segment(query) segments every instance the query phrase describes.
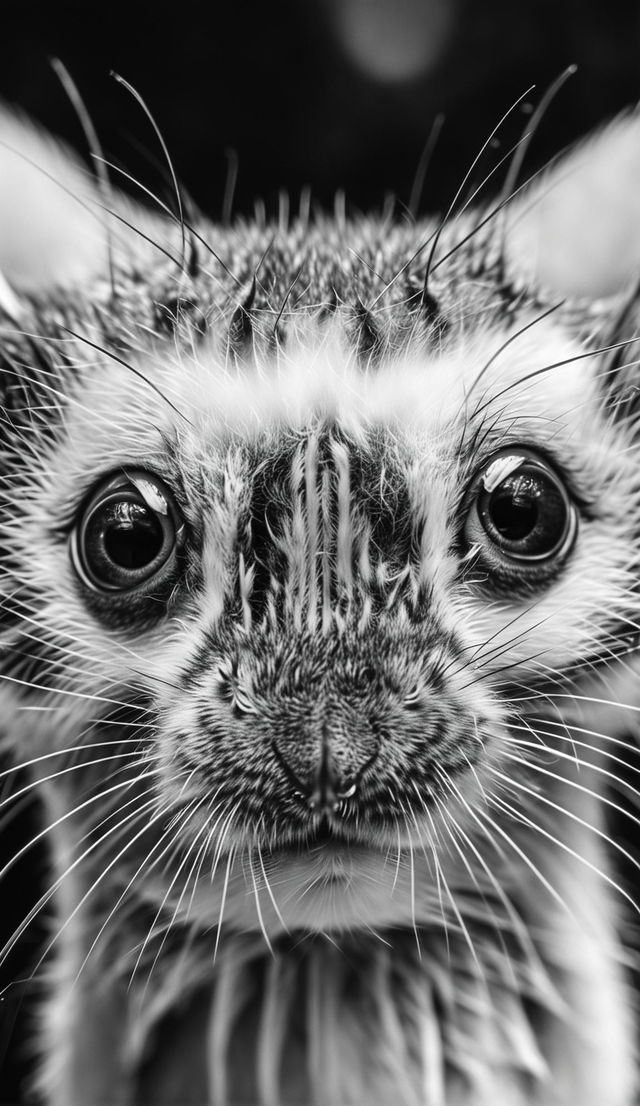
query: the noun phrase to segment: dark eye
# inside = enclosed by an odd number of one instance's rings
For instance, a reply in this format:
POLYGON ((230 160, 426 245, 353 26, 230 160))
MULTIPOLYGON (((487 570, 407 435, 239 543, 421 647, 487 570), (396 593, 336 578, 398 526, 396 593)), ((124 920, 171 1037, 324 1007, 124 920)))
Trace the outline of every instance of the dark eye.
POLYGON ((140 469, 116 475, 98 486, 85 507, 71 536, 70 549, 72 562, 80 579, 95 592, 122 592, 138 590, 152 581, 165 580, 174 566, 182 530, 171 494, 157 477, 140 469))
POLYGON ((544 459, 529 451, 516 449, 497 454, 477 479, 473 501, 466 520, 465 537, 470 546, 479 546, 490 562, 514 562, 523 567, 555 562, 564 557, 573 545, 577 528, 577 512, 560 478, 544 459))

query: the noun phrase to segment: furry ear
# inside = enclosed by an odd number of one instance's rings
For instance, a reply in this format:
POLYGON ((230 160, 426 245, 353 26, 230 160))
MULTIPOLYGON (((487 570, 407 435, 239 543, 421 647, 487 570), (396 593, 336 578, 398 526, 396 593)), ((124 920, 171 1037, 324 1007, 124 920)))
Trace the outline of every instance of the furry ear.
POLYGON ((13 322, 17 322, 21 314, 22 308, 19 300, 0 271, 0 318, 4 316, 13 322))
POLYGON ((626 289, 640 271, 640 109, 622 116, 556 161, 546 173, 534 183, 507 213, 507 254, 512 264, 530 280, 561 295, 595 298, 613 295, 626 289))
POLYGON ((50 136, 30 120, 0 105, 0 272, 14 291, 37 292, 56 286, 69 288, 109 276, 109 250, 113 259, 124 261, 128 267, 143 259, 151 248, 144 235, 160 243, 166 242, 172 226, 170 221, 127 199, 115 188, 103 195, 90 171, 66 145, 50 136))
POLYGON ((31 291, 54 284, 71 285, 92 277, 107 267, 105 217, 99 206, 96 187, 88 172, 70 150, 46 134, 27 119, 0 107, 0 269, 13 289, 31 291))

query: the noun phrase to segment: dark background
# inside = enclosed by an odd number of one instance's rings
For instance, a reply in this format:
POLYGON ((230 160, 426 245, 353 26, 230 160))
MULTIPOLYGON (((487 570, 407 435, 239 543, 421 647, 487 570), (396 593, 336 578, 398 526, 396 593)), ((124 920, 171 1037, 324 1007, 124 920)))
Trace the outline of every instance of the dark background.
MULTIPOLYGON (((163 133, 183 185, 205 211, 215 217, 221 215, 229 151, 236 151, 240 166, 233 210, 250 213, 255 197, 262 196, 273 211, 279 189, 288 189, 294 202, 306 183, 323 205, 331 205, 336 188, 344 188, 352 206, 380 206, 389 190, 407 203, 421 153, 437 113, 445 114, 445 123, 427 177, 422 206, 431 211, 446 204, 481 144, 510 105, 534 83, 533 102, 570 62, 580 66, 547 115, 535 141, 531 163, 541 164, 558 148, 637 99, 640 93, 640 4, 635 0, 481 0, 234 0, 177 0, 173 3, 27 3, 3 5, 0 41, 0 96, 17 103, 56 132, 83 147, 80 125, 47 59, 56 55, 66 63, 84 98, 105 150, 147 183, 155 183, 161 152, 142 110, 109 75, 113 69, 135 85, 151 109, 163 133)), ((523 128, 519 112, 502 134, 503 145, 523 128)))
MULTIPOLYGON (((263 197, 269 214, 277 213, 280 190, 288 190, 295 211, 302 187, 309 185, 317 205, 331 207, 337 189, 346 192, 348 211, 380 208, 393 193, 400 217, 418 187, 420 159, 438 114, 445 116, 417 206, 431 212, 448 204, 468 167, 501 116, 532 85, 536 86, 501 129, 473 178, 477 184, 522 133, 530 107, 569 64, 578 64, 577 73, 563 86, 535 134, 524 170, 530 173, 562 147, 640 98, 640 2, 628 0, 418 0, 265 0, 261 3, 175 0, 171 3, 41 3, 4 4, 0 32, 0 97, 22 108, 84 151, 82 129, 48 59, 62 58, 79 88, 107 155, 166 199, 172 191, 158 141, 139 104, 108 75, 114 69, 138 89, 158 122, 186 194, 213 219, 228 215, 235 164, 238 169, 232 213, 250 215, 256 198, 263 197)), ((6 984, 24 978, 33 962, 43 930, 35 926, 0 969, 0 1105, 26 1100, 20 1085, 29 1069, 28 1043, 34 1029, 27 1015, 35 984, 6 984)), ((42 890, 43 854, 34 848, 0 885, 0 947, 42 890)), ((0 867, 37 829, 37 811, 27 806, 0 824, 0 867)), ((486 194, 497 191, 504 174, 496 172, 486 194)))

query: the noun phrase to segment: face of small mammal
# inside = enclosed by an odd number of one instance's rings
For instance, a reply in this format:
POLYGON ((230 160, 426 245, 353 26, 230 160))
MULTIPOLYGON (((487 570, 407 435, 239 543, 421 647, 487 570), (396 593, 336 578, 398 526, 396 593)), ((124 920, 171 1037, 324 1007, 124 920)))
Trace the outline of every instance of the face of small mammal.
MULTIPOLYGON (((70 975, 117 949, 119 980, 160 978, 173 996, 161 969, 175 936, 189 932, 211 960, 230 940, 255 934, 276 951, 287 938, 380 939, 448 932, 468 945, 505 925, 521 951, 505 955, 532 970, 534 952, 521 952, 542 911, 585 915, 610 878, 599 853, 602 746, 626 724, 629 631, 635 631, 639 508, 632 346, 598 352, 635 334, 633 297, 607 307, 594 300, 575 306, 539 290, 513 257, 509 227, 497 216, 478 231, 463 218, 444 227, 425 287, 426 249, 410 260, 435 227, 293 222, 282 234, 254 225, 218 232, 208 227, 182 264, 180 230, 160 224, 146 256, 136 238, 112 242, 111 267, 92 274, 86 290, 59 288, 4 294, 3 361, 3 685, 8 741, 20 761, 32 760, 52 815, 62 895, 61 920, 91 918, 70 975), (584 696, 613 701, 606 725, 580 714, 584 696)), ((622 1027, 626 1017, 614 975, 601 968, 595 991, 622 1027)), ((625 1070, 614 1103, 628 1101, 626 1030, 618 1031, 625 1070)), ((326 1101, 360 1101, 338 1081, 326 1101)), ((516 1085, 511 1070, 494 1101, 507 1102, 516 1085)), ((541 1065, 554 1070, 553 1049, 537 1041, 541 1065)), ((553 1006, 541 983, 532 1001, 553 1006)))

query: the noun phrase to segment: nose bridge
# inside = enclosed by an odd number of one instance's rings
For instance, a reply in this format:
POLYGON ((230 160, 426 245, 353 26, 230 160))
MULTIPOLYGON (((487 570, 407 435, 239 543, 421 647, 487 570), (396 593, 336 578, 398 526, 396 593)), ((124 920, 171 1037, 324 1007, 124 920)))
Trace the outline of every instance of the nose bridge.
POLYGON ((320 720, 319 733, 319 746, 316 756, 316 762, 312 773, 305 782, 306 786, 305 796, 309 809, 316 810, 325 807, 333 808, 355 790, 355 785, 346 773, 340 772, 335 763, 331 737, 331 727, 328 719, 324 718, 320 720))
MULTIPOLYGON (((362 505, 363 495, 353 474, 356 445, 330 429, 309 431, 291 450, 260 467, 253 481, 249 540, 242 549, 239 580, 245 620, 264 615, 287 623, 297 632, 305 630, 328 634, 335 621, 336 611, 344 608, 370 584, 369 525, 362 505)), ((356 456, 356 466, 362 470, 360 459, 356 456)))
POLYGON ((293 789, 311 812, 335 812, 342 802, 354 796, 360 783, 377 758, 380 750, 379 738, 362 719, 349 721, 344 710, 321 699, 314 708, 309 710, 299 726, 288 728, 273 744, 274 753, 293 789))
POLYGON ((353 552, 355 543, 362 540, 363 523, 357 509, 351 481, 351 466, 350 447, 330 434, 310 436, 302 447, 304 479, 295 497, 294 511, 301 525, 298 530, 304 550, 304 572, 300 578, 292 581, 298 614, 305 615, 308 628, 313 631, 320 625, 323 633, 328 633, 333 621, 333 607, 336 602, 348 600, 352 595, 354 582, 353 552))
POLYGON ((385 441, 372 434, 349 435, 333 427, 311 430, 277 449, 272 442, 254 470, 250 524, 243 571, 239 576, 245 616, 243 646, 251 653, 254 664, 254 691, 259 701, 263 693, 270 704, 265 730, 282 774, 310 811, 329 813, 351 798, 379 754, 381 732, 368 713, 369 672, 375 667, 381 605, 389 612, 393 604, 405 604, 411 548, 410 534, 396 523, 409 517, 402 495, 406 493, 406 478, 385 441))

